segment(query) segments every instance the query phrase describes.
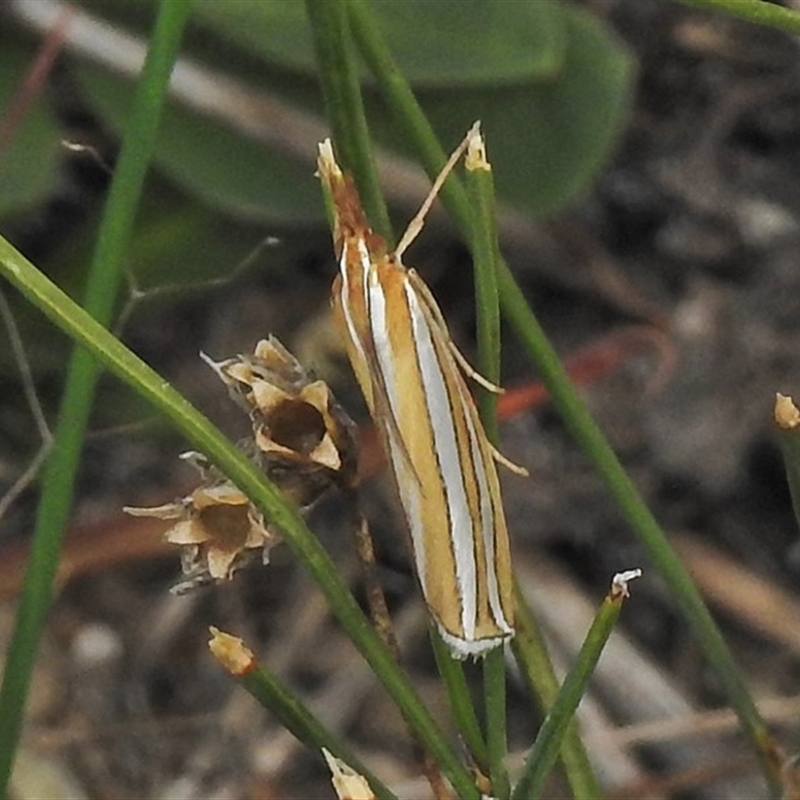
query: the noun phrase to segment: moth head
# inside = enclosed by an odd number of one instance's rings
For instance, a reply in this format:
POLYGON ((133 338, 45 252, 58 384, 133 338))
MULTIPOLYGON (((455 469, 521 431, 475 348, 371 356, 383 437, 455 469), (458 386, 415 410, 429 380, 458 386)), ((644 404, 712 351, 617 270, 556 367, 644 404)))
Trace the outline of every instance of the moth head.
POLYGON ((317 172, 332 208, 334 223, 333 239, 336 253, 340 257, 345 242, 355 237, 372 239, 374 235, 362 207, 359 194, 352 177, 342 171, 336 159, 330 138, 319 144, 318 168, 317 172))

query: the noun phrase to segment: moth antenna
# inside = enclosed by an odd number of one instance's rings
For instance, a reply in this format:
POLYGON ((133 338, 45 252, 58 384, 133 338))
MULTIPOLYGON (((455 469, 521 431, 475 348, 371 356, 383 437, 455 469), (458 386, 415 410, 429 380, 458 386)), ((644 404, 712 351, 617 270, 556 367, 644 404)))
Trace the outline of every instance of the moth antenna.
POLYGON ((409 223, 395 250, 394 254, 400 262, 402 255, 418 236, 424 225, 425 219, 442 186, 460 158, 465 151, 470 140, 480 130, 480 122, 476 122, 459 145, 450 156, 435 180, 430 191, 419 210, 409 223))
POLYGON ((504 394, 505 390, 480 374, 469 362, 461 352, 451 338, 447 325, 435 299, 430 290, 415 270, 410 268, 407 273, 426 310, 431 316, 432 321, 437 325, 442 332, 446 341, 458 364, 465 374, 485 389, 495 394, 504 394))
POLYGON ((471 365, 452 340, 448 340, 448 344, 459 366, 466 375, 486 390, 494 394, 500 395, 505 393, 505 389, 499 386, 486 378, 471 365))
POLYGON ((501 464, 514 473, 522 477, 529 477, 529 471, 525 468, 513 462, 505 456, 489 442, 489 446, 494 460, 501 464))

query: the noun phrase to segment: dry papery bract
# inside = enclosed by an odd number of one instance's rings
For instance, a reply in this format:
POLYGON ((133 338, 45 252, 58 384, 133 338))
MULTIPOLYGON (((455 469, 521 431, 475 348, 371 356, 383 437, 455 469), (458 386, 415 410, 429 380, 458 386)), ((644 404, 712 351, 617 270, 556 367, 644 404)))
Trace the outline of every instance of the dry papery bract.
POLYGON ((325 748, 321 749, 330 770, 332 783, 339 800, 375 800, 375 796, 366 779, 342 760, 336 757, 325 748))
POLYGON ((227 386, 231 395, 249 414, 252 420, 256 448, 263 454, 265 472, 302 508, 316 501, 323 492, 332 485, 351 487, 355 484, 357 469, 357 456, 354 424, 338 403, 325 382, 314 378, 274 336, 259 341, 253 354, 215 362, 203 356, 227 386))
MULTIPOLYGON (((357 474, 356 427, 336 401, 327 383, 316 379, 272 336, 257 343, 254 353, 216 362, 203 354, 204 359, 227 386, 233 399, 249 413, 253 426, 253 439, 242 443, 245 450, 272 482, 279 486, 300 511, 306 513, 330 487, 353 488, 357 474)), ((270 550, 281 538, 240 490, 213 467, 202 454, 191 451, 180 456, 201 472, 203 484, 187 496, 174 502, 153 508, 125 508, 126 513, 177 521, 165 534, 166 540, 180 546, 184 579, 172 591, 183 592, 202 584, 231 578, 235 571, 260 553, 262 563, 267 564, 270 550)))
POLYGON ((204 484, 175 502, 149 508, 124 507, 125 512, 135 516, 144 516, 176 521, 165 533, 165 540, 181 547, 181 565, 185 578, 172 589, 177 593, 182 593, 197 586, 231 577, 240 566, 253 560, 253 556, 260 550, 263 564, 268 562, 270 549, 281 540, 279 535, 265 524, 263 516, 234 484, 220 476, 202 454, 190 451, 180 456, 201 471, 204 484))

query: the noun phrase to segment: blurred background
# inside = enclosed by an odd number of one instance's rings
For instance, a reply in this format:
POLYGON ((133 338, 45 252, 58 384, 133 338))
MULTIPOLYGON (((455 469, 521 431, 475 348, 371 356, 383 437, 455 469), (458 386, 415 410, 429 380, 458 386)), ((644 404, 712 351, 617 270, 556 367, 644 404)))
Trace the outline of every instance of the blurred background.
MULTIPOLYGON (((500 202, 502 251, 597 419, 703 591, 779 740, 792 753, 800 717, 800 547, 770 414, 775 392, 796 393, 800 376, 800 57, 796 41, 782 34, 660 0, 375 2, 377 20, 447 150, 457 144, 475 119, 482 120, 500 202)), ((286 548, 272 549, 270 566, 241 569, 232 580, 177 596, 169 588, 181 579, 179 551, 162 540, 167 523, 124 516, 122 506, 155 506, 186 495, 199 480, 178 456, 187 446, 145 403, 111 377, 104 377, 93 413, 57 589, 34 683, 13 786, 15 797, 299 798, 333 796, 326 770, 225 675, 206 650, 209 624, 241 635, 403 798, 427 797, 402 720, 286 548)), ((377 461, 364 407, 329 315, 329 292, 336 268, 315 171, 316 144, 328 134, 302 2, 197 0, 137 222, 116 329, 121 339, 237 441, 250 424, 198 352, 220 359, 251 352, 257 340, 273 334, 328 384, 365 433, 362 457, 377 461)), ((758 769, 684 620, 599 480, 566 432, 511 331, 503 331, 502 452, 531 471, 531 479, 501 475, 516 569, 559 663, 568 666, 615 571, 639 566, 644 570, 580 710, 585 741, 610 797, 705 798, 765 796, 758 769)), ((15 0, 0 7, 0 224, 4 236, 69 293, 79 298, 135 78, 154 14, 150 1, 87 2, 71 7, 48 0, 15 0)), ((0 285, 0 651, 8 642, 37 502, 37 477, 57 411, 70 342, 12 289, 0 285)), ((361 487, 406 666, 439 720, 448 718, 405 545, 404 524, 386 475, 376 474, 361 487)), ((469 256, 443 212, 436 209, 406 259, 429 283, 463 352, 474 355, 475 319, 469 256)), ((365 95, 383 186, 399 234, 430 185, 414 162, 365 73, 365 95)), ((308 522, 361 593, 347 510, 334 491, 315 507, 308 522)), ((539 727, 524 688, 512 677, 509 686, 510 747, 517 766, 539 727)), ((567 793, 555 777, 550 797, 567 793)))

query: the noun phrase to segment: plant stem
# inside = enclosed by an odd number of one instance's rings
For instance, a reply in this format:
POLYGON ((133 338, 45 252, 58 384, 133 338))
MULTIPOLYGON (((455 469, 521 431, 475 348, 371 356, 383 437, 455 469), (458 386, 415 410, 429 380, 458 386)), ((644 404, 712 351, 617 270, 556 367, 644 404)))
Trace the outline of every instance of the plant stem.
POLYGON ((800 34, 800 14, 795 10, 774 3, 761 0, 680 0, 684 4, 695 8, 721 12, 726 15, 793 34, 800 34))
MULTIPOLYGON (((773 743, 727 646, 694 584, 578 395, 506 264, 501 261, 498 279, 501 304, 504 314, 528 350, 561 416, 609 489, 638 538, 642 541, 693 629, 713 669, 724 688, 759 758, 765 778, 773 794, 780 795, 780 782, 773 743)), ((437 175, 446 157, 412 91, 396 66, 364 0, 348 0, 354 36, 394 118, 431 178, 437 175)), ((470 240, 471 217, 468 198, 460 182, 452 178, 442 189, 442 200, 458 225, 466 242, 470 240)))
MULTIPOLYGON (((53 582, 59 557, 63 533, 72 504, 75 477, 99 373, 98 364, 87 351, 77 348, 70 359, 52 450, 46 463, 31 550, 0 692, 0 799, 6 795, 39 640, 51 600, 53 582)), ((157 132, 162 104, 189 10, 189 0, 164 0, 160 5, 147 56, 136 92, 89 272, 84 304, 89 314, 107 324, 111 318, 123 272, 136 210, 157 132)))
POLYGON ((615 580, 612 589, 603 601, 573 665, 564 682, 538 733, 520 779, 513 793, 514 800, 532 800, 541 796, 545 783, 554 764, 578 705, 583 695, 618 616, 627 593, 624 583, 621 588, 615 580))
POLYGON ((171 420, 175 428, 184 434, 192 448, 204 453, 262 512, 269 521, 282 531, 286 543, 310 573, 325 595, 334 614, 422 741, 438 762, 460 797, 477 800, 478 794, 472 778, 450 748, 441 731, 417 695, 404 672, 400 670, 348 589, 331 558, 309 530, 296 509, 272 483, 219 431, 204 418, 189 402, 42 274, 4 239, 0 236, 0 272, 73 339, 85 346, 97 359, 171 420))
POLYGON ((482 771, 488 771, 489 758, 487 748, 475 710, 462 664, 453 658, 448 647, 443 641, 435 625, 430 626, 430 639, 438 670, 448 696, 449 705, 457 730, 477 767, 482 771))
MULTIPOLYGON (((466 156, 466 186, 471 200, 472 216, 472 245, 478 339, 478 370, 493 384, 499 384, 501 347, 500 336, 500 311, 497 285, 498 249, 494 189, 491 168, 487 160, 483 139, 476 125, 470 133, 466 156)), ((502 800, 510 795, 509 779, 505 763, 507 755, 505 661, 503 647, 488 652, 483 661, 483 681, 486 722, 486 737, 489 760, 489 770, 493 795, 502 800)), ((495 446, 498 442, 497 405, 497 394, 483 390, 480 396, 480 417, 488 437, 495 446)))
POLYGON ((366 117, 364 110, 356 64, 352 51, 346 0, 306 0, 306 8, 313 35, 321 86, 325 103, 327 118, 331 121, 337 154, 343 166, 354 178, 365 210, 374 230, 391 244, 393 240, 391 225, 375 169, 366 117))
MULTIPOLYGON (((559 691, 559 684, 543 638, 534 617, 517 586, 516 590, 517 602, 516 635, 512 643, 513 650, 523 676, 542 710, 546 712, 552 708, 559 691)), ((573 797, 582 800, 600 800, 603 796, 584 746, 577 726, 573 719, 567 728, 562 741, 560 755, 573 797)))
POLYGON ((265 708, 269 710, 284 727, 311 750, 320 751, 324 747, 367 779, 378 800, 397 800, 396 796, 374 775, 363 764, 350 750, 341 743, 341 739, 325 728, 298 697, 270 671, 257 662, 254 655, 240 639, 212 628, 212 638, 209 645, 212 652, 218 660, 249 693, 265 708))
POLYGON ((501 300, 507 317, 531 355, 550 394, 568 429, 589 458, 637 536, 647 549, 651 559, 665 580, 696 636, 741 722, 759 757, 765 777, 773 792, 777 793, 780 783, 774 758, 774 745, 728 648, 697 588, 605 438, 584 405, 509 270, 504 266, 500 273, 501 300))
MULTIPOLYGON (((320 78, 327 106, 333 117, 337 145, 349 154, 349 163, 344 166, 355 169, 354 178, 368 218, 376 231, 383 234, 388 244, 392 241, 387 212, 373 166, 371 148, 359 85, 355 77, 355 56, 348 38, 336 33, 349 28, 349 19, 342 20, 338 16, 347 11, 345 0, 336 0, 335 4, 326 0, 307 0, 307 10, 313 26, 320 78), (365 201, 372 196, 370 205, 365 201)), ((473 756, 478 763, 485 763, 486 751, 466 684, 462 666, 453 661, 440 671, 451 705, 456 723, 469 746, 473 748, 473 756)), ((442 665, 446 657, 436 647, 438 634, 432 636, 437 661, 442 665)))

